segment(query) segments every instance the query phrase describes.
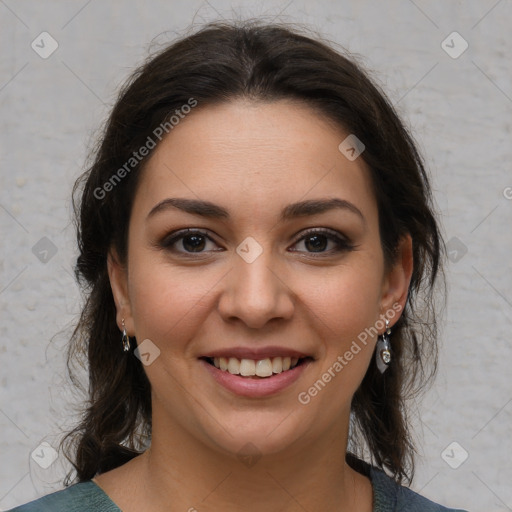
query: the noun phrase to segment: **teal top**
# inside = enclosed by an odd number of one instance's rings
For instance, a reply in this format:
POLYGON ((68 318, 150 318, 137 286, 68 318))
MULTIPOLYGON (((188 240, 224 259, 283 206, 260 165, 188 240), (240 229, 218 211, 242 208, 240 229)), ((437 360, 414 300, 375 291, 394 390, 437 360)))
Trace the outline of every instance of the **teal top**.
MULTIPOLYGON (((121 510, 95 482, 91 480, 80 483, 74 484, 60 491, 55 492, 24 505, 17 507, 5 512, 117 512, 121 510)), ((373 512, 464 512, 466 511, 445 508, 419 495, 410 489, 397 484, 383 472, 371 466, 368 471, 373 487, 373 512)))

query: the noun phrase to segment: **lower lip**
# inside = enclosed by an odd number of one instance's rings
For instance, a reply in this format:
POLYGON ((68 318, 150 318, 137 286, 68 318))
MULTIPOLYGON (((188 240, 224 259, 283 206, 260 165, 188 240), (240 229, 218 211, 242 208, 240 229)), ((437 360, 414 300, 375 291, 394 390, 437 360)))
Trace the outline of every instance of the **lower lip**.
POLYGON ((230 391, 240 396, 251 397, 265 397, 279 392, 286 388, 295 382, 309 365, 313 361, 309 359, 294 368, 272 376, 263 378, 256 378, 244 377, 232 374, 227 371, 221 370, 202 359, 200 361, 210 373, 216 381, 230 391))

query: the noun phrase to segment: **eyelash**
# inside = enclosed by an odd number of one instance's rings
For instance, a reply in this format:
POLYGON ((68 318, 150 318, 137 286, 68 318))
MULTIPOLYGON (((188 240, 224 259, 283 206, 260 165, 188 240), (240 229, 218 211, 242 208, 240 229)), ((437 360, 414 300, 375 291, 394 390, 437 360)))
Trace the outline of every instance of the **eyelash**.
MULTIPOLYGON (((331 255, 334 253, 344 252, 353 250, 356 247, 346 238, 338 235, 335 231, 324 229, 309 229, 303 233, 301 237, 294 242, 294 245, 314 235, 322 235, 335 242, 337 246, 334 250, 319 252, 306 252, 314 257, 326 257, 322 255, 331 255)), ((162 248, 172 251, 181 255, 187 255, 184 257, 194 257, 193 255, 203 255, 206 251, 194 253, 195 252, 181 252, 172 247, 177 242, 188 236, 195 235, 200 235, 215 243, 215 242, 206 232, 195 229, 187 229, 172 233, 164 238, 160 244, 162 248)), ((291 251, 294 252, 304 252, 302 251, 291 251)))

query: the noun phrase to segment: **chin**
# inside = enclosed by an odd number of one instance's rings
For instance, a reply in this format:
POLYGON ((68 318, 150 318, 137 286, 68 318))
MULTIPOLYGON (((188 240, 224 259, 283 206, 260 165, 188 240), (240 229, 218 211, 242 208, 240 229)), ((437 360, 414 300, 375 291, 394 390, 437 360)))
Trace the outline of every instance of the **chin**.
MULTIPOLYGON (((210 440, 225 453, 239 457, 247 455, 259 456, 277 454, 293 446, 298 440, 303 438, 308 428, 307 424, 299 418, 297 414, 292 414, 288 411, 270 412, 246 412, 236 411, 229 418, 223 417, 219 422, 222 426, 209 433, 210 440)), ((220 427, 215 421, 216 427, 220 427)))

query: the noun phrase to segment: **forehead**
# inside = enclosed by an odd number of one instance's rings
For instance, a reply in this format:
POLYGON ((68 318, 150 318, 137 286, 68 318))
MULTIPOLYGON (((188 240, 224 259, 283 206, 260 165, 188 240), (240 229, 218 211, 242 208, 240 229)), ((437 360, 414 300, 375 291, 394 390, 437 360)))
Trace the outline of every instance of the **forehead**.
POLYGON ((198 106, 193 112, 179 122, 154 151, 141 176, 136 201, 146 212, 156 203, 171 195, 207 199, 226 205, 229 201, 228 209, 261 211, 272 209, 273 205, 280 210, 285 203, 311 198, 334 196, 357 201, 370 210, 375 206, 367 167, 361 157, 351 162, 337 147, 350 134, 306 105, 289 101, 261 102, 237 101, 202 108, 198 106))

